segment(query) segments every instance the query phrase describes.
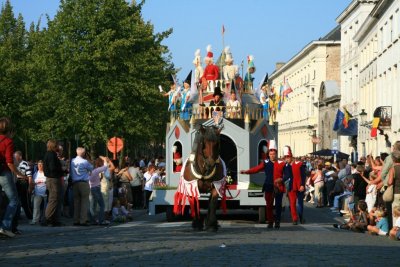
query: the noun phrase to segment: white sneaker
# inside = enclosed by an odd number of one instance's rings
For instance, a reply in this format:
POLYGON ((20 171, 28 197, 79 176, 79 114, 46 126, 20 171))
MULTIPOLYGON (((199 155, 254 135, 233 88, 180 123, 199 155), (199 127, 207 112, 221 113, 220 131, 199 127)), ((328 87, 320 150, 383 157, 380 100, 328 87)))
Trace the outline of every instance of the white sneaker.
POLYGON ((349 222, 350 220, 350 218, 345 218, 344 220, 345 222, 349 222))
POLYGON ((2 228, 0 228, 0 234, 10 237, 15 237, 15 234, 10 231, 6 230, 2 228))
POLYGON ((341 213, 346 214, 350 213, 349 210, 340 210, 341 213))

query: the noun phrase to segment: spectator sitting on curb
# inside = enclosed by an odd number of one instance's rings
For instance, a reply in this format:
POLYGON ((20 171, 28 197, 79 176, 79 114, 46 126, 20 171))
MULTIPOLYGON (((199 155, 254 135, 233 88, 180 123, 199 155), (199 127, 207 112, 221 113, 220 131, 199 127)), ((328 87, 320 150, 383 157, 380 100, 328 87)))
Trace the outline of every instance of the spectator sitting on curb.
POLYGON ((379 235, 388 235, 389 229, 388 219, 387 218, 386 213, 383 209, 379 209, 375 211, 374 215, 376 223, 376 225, 374 226, 370 225, 369 224, 367 228, 369 233, 379 235))

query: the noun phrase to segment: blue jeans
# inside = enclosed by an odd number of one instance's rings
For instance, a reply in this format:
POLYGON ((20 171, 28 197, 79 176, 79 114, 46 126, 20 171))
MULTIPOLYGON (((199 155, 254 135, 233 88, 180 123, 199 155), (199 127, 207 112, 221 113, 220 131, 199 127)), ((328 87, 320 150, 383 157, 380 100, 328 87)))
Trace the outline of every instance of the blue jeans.
POLYGON ((17 191, 15 183, 12 175, 10 171, 6 170, 3 170, 0 174, 0 185, 4 191, 9 201, 7 208, 6 207, 5 213, 3 219, 1 223, 1 228, 5 229, 6 230, 11 230, 11 227, 12 221, 16 213, 19 203, 17 191))
POLYGON ((97 186, 90 189, 91 191, 91 196, 92 198, 90 204, 90 212, 92 220, 94 221, 94 217, 96 208, 96 206, 98 203, 100 208, 98 216, 99 222, 100 223, 102 223, 104 220, 104 212, 105 206, 100 186, 97 186))

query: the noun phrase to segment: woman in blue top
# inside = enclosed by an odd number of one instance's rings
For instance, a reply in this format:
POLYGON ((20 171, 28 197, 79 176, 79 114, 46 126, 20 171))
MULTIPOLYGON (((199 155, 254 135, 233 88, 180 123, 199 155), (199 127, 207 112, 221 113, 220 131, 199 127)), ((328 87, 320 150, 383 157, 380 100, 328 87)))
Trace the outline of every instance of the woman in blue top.
POLYGON ((170 89, 168 92, 163 94, 163 96, 168 96, 169 103, 168 110, 168 111, 173 112, 175 111, 176 107, 176 98, 177 94, 176 87, 176 83, 172 75, 171 74, 169 78, 170 84, 170 89))
POLYGON ((180 118, 184 120, 190 120, 190 119, 192 112, 192 104, 193 103, 189 102, 190 98, 190 89, 192 72, 191 70, 184 82, 184 89, 181 95, 181 111, 180 118))

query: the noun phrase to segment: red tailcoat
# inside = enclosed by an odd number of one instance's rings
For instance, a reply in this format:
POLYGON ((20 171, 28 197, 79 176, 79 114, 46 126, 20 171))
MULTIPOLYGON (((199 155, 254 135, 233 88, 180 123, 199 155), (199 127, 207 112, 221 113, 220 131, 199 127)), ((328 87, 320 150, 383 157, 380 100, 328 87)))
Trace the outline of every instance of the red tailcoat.
POLYGON ((305 184, 305 174, 303 164, 301 161, 295 161, 292 165, 293 179, 293 183, 291 189, 293 191, 299 191, 300 187, 303 186, 304 188, 305 184))
POLYGON ((207 65, 204 71, 202 78, 204 78, 208 81, 212 80, 213 81, 217 80, 219 77, 219 70, 218 66, 214 65, 215 64, 209 64, 211 65, 207 65))
POLYGON ((266 176, 263 187, 263 191, 266 192, 273 192, 273 186, 277 186, 278 187, 280 192, 286 192, 285 187, 283 181, 282 182, 278 184, 276 183, 277 179, 283 179, 283 169, 285 165, 285 161, 277 161, 273 162, 269 160, 265 160, 258 165, 244 172, 247 174, 252 174, 264 171, 266 176))
POLYGON ((180 172, 182 168, 182 157, 180 153, 179 152, 175 152, 173 155, 173 157, 175 164, 175 168, 174 172, 180 172))

